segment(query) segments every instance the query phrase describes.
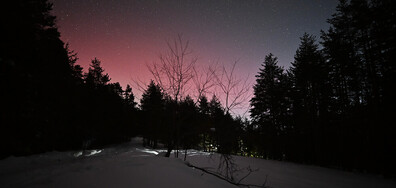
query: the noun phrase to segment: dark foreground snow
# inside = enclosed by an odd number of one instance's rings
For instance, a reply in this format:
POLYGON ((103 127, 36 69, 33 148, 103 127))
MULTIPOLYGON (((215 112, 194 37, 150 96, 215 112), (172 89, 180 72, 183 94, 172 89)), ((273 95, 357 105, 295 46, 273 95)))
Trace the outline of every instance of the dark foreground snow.
MULTIPOLYGON (((164 151, 144 148, 139 145, 136 139, 131 143, 105 149, 88 151, 83 154, 79 152, 54 152, 25 157, 11 157, 0 161, 0 187, 99 187, 186 187, 190 188, 201 187, 237 187, 199 170, 187 166, 181 159, 160 157, 155 155, 164 151)), ((267 180, 266 185, 275 188, 328 188, 333 187, 352 188, 356 187, 363 188, 392 188, 396 187, 396 182, 375 176, 358 174, 312 166, 242 157, 235 156, 234 161, 241 170, 234 174, 236 179, 244 177, 247 172, 246 167, 256 170, 241 183, 261 185, 267 180)), ((187 159, 193 165, 216 171, 219 157, 217 154, 212 154, 196 151, 189 151, 187 159)))

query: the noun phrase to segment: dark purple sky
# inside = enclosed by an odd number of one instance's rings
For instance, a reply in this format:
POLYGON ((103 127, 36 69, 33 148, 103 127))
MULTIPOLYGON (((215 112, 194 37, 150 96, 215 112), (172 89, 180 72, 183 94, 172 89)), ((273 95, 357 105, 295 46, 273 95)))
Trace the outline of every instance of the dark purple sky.
POLYGON ((101 60, 104 68, 109 74, 113 82, 120 82, 124 87, 134 79, 149 80, 150 76, 145 64, 158 60, 158 54, 166 50, 166 41, 176 37, 178 33, 182 33, 185 39, 189 40, 195 55, 199 57, 198 64, 205 65, 218 61, 223 64, 230 64, 239 59, 238 72, 241 76, 249 75, 252 82, 266 55, 271 52, 279 58, 279 64, 287 68, 292 60, 299 43, 299 38, 305 32, 319 36, 320 30, 325 30, 330 26, 325 22, 335 11, 338 0, 195 0, 52 0, 54 5, 54 13, 58 18, 57 24, 61 33, 61 39, 70 44, 71 49, 78 53, 79 61, 86 71, 91 59, 95 57, 101 60))

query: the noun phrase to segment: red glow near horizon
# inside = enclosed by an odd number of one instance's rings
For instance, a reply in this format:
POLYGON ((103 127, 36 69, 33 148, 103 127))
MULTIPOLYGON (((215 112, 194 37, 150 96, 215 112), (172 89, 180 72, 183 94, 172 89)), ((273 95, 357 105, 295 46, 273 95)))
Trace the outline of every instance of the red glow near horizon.
MULTIPOLYGON (((217 63, 229 66, 238 60, 236 75, 242 78, 249 77, 249 82, 254 83, 256 74, 264 58, 268 53, 272 53, 279 58, 279 64, 287 68, 293 60, 294 53, 298 46, 300 36, 305 32, 319 35, 320 30, 327 28, 326 20, 332 13, 338 1, 315 1, 303 5, 292 1, 281 2, 259 1, 255 2, 225 1, 153 1, 121 0, 116 2, 100 0, 94 2, 74 0, 53 0, 54 10, 62 40, 70 45, 70 49, 75 51, 78 55, 78 63, 87 71, 91 60, 96 57, 102 62, 102 66, 111 78, 111 82, 118 82, 125 88, 126 84, 134 85, 133 80, 140 80, 147 83, 152 78, 145 64, 158 61, 158 55, 167 50, 166 41, 170 41, 181 33, 184 39, 189 41, 194 56, 198 57, 197 66, 206 66, 210 64, 217 63)), ((140 94, 135 88, 134 92, 140 99, 140 94)))

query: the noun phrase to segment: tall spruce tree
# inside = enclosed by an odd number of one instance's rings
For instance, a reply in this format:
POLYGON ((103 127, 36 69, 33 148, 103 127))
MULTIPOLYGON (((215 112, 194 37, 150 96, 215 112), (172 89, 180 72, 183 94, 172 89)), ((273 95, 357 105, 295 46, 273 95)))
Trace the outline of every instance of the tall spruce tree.
POLYGON ((328 130, 326 135, 330 135, 334 138, 327 149, 328 155, 334 160, 328 162, 334 164, 341 164, 349 169, 354 162, 352 156, 362 150, 359 145, 362 143, 361 136, 357 131, 366 129, 364 117, 365 115, 360 118, 358 116, 362 114, 365 102, 364 95, 364 88, 366 84, 363 68, 362 56, 360 54, 358 44, 356 40, 359 31, 355 28, 354 17, 351 11, 351 7, 348 1, 342 0, 337 7, 337 11, 328 21, 331 25, 330 29, 326 32, 322 32, 322 39, 323 51, 329 67, 329 75, 330 87, 332 88, 331 95, 331 102, 329 105, 329 110, 332 115, 331 128, 328 130))
POLYGON ((135 97, 133 91, 132 93, 132 89, 129 84, 128 84, 125 90, 124 95, 124 99, 127 105, 133 109, 136 109, 137 107, 137 103, 135 101, 135 97))
POLYGON ((328 61, 332 94, 330 109, 332 116, 332 128, 330 132, 338 139, 332 146, 333 153, 343 153, 343 155, 333 156, 337 163, 348 168, 356 168, 389 173, 391 167, 387 163, 395 164, 390 156, 394 156, 391 151, 392 145, 396 142, 391 135, 395 133, 395 129, 387 122, 392 121, 391 111, 395 103, 394 97, 395 93, 392 85, 395 81, 395 67, 393 62, 396 47, 394 34, 395 30, 395 2, 386 0, 360 1, 351 1, 341 0, 337 8, 337 12, 327 21, 332 25, 327 32, 322 32, 324 52, 328 61))
POLYGON ((198 145, 199 141, 200 141, 199 136, 201 132, 200 127, 199 129, 198 109, 195 104, 195 103, 192 98, 188 95, 180 102, 179 106, 180 104, 179 110, 180 108, 179 118, 181 122, 180 129, 180 137, 181 145, 185 151, 184 160, 186 160, 187 154, 187 149, 190 149, 197 145, 198 145))
POLYGON ((210 151, 211 148, 210 147, 211 143, 213 146, 213 139, 210 129, 211 127, 209 119, 209 103, 206 96, 204 95, 202 95, 199 99, 198 104, 199 118, 201 137, 201 145, 200 143, 201 148, 205 151, 210 151))
POLYGON ((250 110, 253 123, 257 127, 261 137, 260 146, 262 155, 266 158, 281 159, 285 153, 284 149, 285 141, 282 137, 286 134, 288 126, 287 120, 289 115, 288 111, 290 107, 288 96, 287 80, 287 76, 284 72, 283 68, 277 65, 277 58, 272 55, 274 54, 270 54, 265 57, 264 62, 260 71, 256 77, 256 83, 254 86, 254 96, 251 100, 251 108, 250 110))
POLYGON ((159 139, 167 137, 169 135, 162 135, 167 132, 162 125, 162 121, 163 121, 162 117, 164 113, 165 102, 164 99, 164 95, 159 85, 155 84, 152 79, 147 88, 143 94, 140 103, 140 107, 143 113, 142 124, 144 124, 144 132, 143 134, 145 138, 146 144, 152 147, 157 147, 157 143, 159 139))
POLYGON ((326 101, 327 95, 325 91, 327 87, 327 73, 324 59, 314 36, 305 33, 301 38, 301 43, 296 52, 290 71, 291 79, 293 83, 292 87, 293 115, 294 123, 299 135, 297 148, 301 149, 300 156, 297 157, 297 160, 302 160, 308 162, 318 162, 321 154, 321 136, 323 133, 323 115, 326 114, 327 107, 326 101))

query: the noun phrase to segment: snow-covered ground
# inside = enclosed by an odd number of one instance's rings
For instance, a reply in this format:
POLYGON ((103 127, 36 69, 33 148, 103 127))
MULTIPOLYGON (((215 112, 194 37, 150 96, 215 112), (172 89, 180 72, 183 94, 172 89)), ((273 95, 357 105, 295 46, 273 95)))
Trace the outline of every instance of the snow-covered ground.
MULTIPOLYGON (((25 157, 10 157, 0 161, 0 187, 118 187, 186 187, 190 188, 199 187, 237 187, 223 180, 186 165, 183 159, 183 155, 178 156, 182 159, 171 158, 159 157, 164 150, 153 150, 142 147, 137 138, 130 143, 99 150, 94 150, 83 153, 77 151, 73 152, 53 152, 25 157)), ((376 176, 352 173, 312 166, 308 166, 290 163, 234 156, 234 161, 241 170, 235 173, 236 180, 240 179, 248 173, 247 166, 254 171, 240 183, 261 185, 267 180, 266 186, 276 188, 297 188, 301 187, 312 188, 340 187, 345 188, 354 187, 365 188, 396 187, 396 182, 376 176)), ((188 154, 187 161, 192 164, 213 171, 217 170, 219 155, 191 150, 188 154)))

